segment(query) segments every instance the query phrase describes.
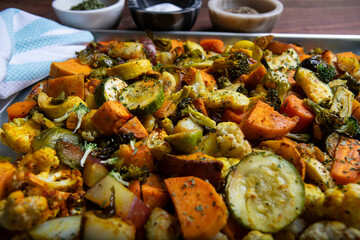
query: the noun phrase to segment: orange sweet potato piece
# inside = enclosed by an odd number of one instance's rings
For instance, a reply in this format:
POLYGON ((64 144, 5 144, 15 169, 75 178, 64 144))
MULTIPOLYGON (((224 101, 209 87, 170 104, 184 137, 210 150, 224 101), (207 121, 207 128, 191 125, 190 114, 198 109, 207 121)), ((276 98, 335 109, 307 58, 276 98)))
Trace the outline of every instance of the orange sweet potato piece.
POLYGON ((304 53, 304 52, 303 48, 295 45, 277 41, 272 41, 267 47, 268 50, 272 51, 273 55, 274 54, 280 55, 285 52, 290 48, 292 48, 300 55, 304 53))
POLYGON ((63 76, 73 75, 83 73, 85 77, 89 76, 92 69, 89 65, 85 65, 81 64, 77 58, 73 58, 66 61, 60 62, 53 62, 50 67, 50 71, 49 76, 53 78, 55 78, 63 76))
POLYGON ((299 119, 300 118, 296 116, 291 118, 281 114, 273 109, 271 106, 259 100, 255 105, 247 114, 240 124, 242 130, 247 139, 254 140, 267 140, 282 137, 291 131, 296 125, 299 119))
POLYGON ((12 181, 12 177, 16 169, 10 162, 0 162, 0 200, 4 199, 7 195, 7 187, 10 183, 12 181))
POLYGON ((352 111, 352 116, 354 116, 359 122, 360 120, 360 102, 355 99, 353 100, 352 111))
POLYGON ((25 101, 13 103, 12 105, 7 108, 7 111, 8 117, 10 121, 15 118, 24 118, 30 111, 30 110, 36 106, 37 106, 37 103, 38 102, 30 100, 32 101, 25 101))
POLYGON ((267 71, 264 65, 263 64, 259 64, 261 65, 248 74, 245 74, 239 77, 238 81, 243 82, 244 82, 246 88, 251 89, 255 89, 267 72, 267 71))
POLYGON ((263 148, 272 150, 276 154, 282 157, 293 165, 296 169, 303 180, 304 180, 305 176, 305 163, 300 152, 297 149, 297 144, 293 141, 285 137, 280 139, 263 141, 260 145, 263 148))
POLYGON ((207 88, 214 88, 216 84, 216 81, 214 77, 210 74, 205 71, 196 69, 197 68, 190 68, 185 75, 182 80, 183 80, 189 85, 193 84, 195 77, 197 71, 200 71, 201 76, 207 88))
POLYGON ((124 164, 125 166, 134 165, 132 166, 142 167, 146 166, 149 170, 150 172, 154 170, 154 164, 152 155, 149 148, 145 145, 140 145, 137 149, 137 151, 132 153, 132 155, 130 159, 125 159, 124 164))
POLYGON ((166 177, 177 176, 195 176, 208 181, 216 187, 220 186, 221 180, 221 171, 223 167, 223 163, 215 158, 206 154, 202 153, 194 153, 186 155, 177 155, 167 154, 162 157, 157 164, 157 168, 160 173, 166 177))
POLYGON ((170 51, 172 52, 176 52, 178 57, 179 56, 183 53, 184 53, 184 49, 183 42, 180 41, 175 39, 171 39, 171 41, 172 47, 170 51))
POLYGON ((196 109, 200 111, 200 112, 206 116, 209 116, 208 111, 204 102, 204 99, 202 98, 197 98, 193 100, 193 104, 196 109))
POLYGON ((224 227, 227 221, 228 215, 227 208, 222 198, 211 184, 201 179, 195 177, 187 176, 188 177, 169 178, 164 181, 170 195, 180 222, 181 229, 184 239, 190 240, 201 239, 210 239, 224 227))
POLYGON ((291 132, 296 133, 300 133, 309 130, 315 118, 315 115, 307 108, 303 105, 303 100, 299 98, 294 95, 289 95, 279 109, 279 112, 286 115, 289 117, 299 116, 299 120, 296 126, 291 131, 291 132))
POLYGON ((205 51, 210 51, 218 53, 223 53, 224 47, 224 42, 222 40, 218 39, 205 39, 200 41, 200 46, 202 46, 205 51))
POLYGON ((142 200, 151 210, 155 209, 157 207, 161 208, 165 208, 170 198, 166 188, 164 182, 163 178, 159 175, 155 174, 151 174, 149 178, 147 178, 146 182, 141 185, 142 200))
POLYGON ((225 109, 225 110, 222 117, 222 121, 226 122, 227 121, 235 122, 235 123, 239 124, 243 119, 246 113, 247 112, 245 112, 238 110, 229 109, 225 109))
POLYGON ((148 132, 136 116, 126 122, 119 130, 119 132, 124 133, 130 133, 130 132, 134 134, 135 138, 139 138, 137 139, 148 137, 148 132))
POLYGON ((56 97, 63 91, 64 91, 66 96, 77 96, 81 98, 82 99, 84 99, 84 74, 80 74, 65 76, 63 76, 45 81, 44 85, 43 86, 43 92, 45 92, 48 96, 52 97, 56 97))
POLYGON ((331 172, 331 177, 335 180, 337 184, 344 185, 348 183, 356 183, 360 181, 360 141, 353 139, 342 137, 342 138, 337 146, 335 153, 335 161, 332 167, 331 172))
POLYGON ((140 199, 142 199, 141 196, 141 188, 140 181, 138 180, 134 180, 129 182, 129 186, 128 188, 134 195, 140 199))
POLYGON ((177 106, 175 102, 172 99, 168 98, 166 98, 161 107, 154 112, 153 115, 157 118, 165 118, 169 116, 174 112, 175 112, 177 106))
POLYGON ((133 117, 131 113, 120 103, 115 101, 107 101, 98 109, 91 119, 96 128, 103 134, 109 136, 117 132, 127 121, 133 117))

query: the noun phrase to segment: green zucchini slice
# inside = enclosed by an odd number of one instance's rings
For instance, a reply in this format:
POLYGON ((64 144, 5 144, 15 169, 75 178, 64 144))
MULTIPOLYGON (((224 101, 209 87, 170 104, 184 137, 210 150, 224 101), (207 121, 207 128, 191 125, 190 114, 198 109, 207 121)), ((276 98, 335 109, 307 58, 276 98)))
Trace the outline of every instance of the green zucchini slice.
POLYGON ((158 80, 154 79, 146 79, 144 80, 136 81, 127 87, 123 89, 120 95, 119 100, 127 109, 136 115, 149 115, 156 111, 164 102, 164 93, 162 84, 158 80))
POLYGON ((119 96, 122 89, 126 87, 127 87, 127 83, 124 81, 118 78, 114 77, 110 77, 100 84, 95 88, 95 100, 96 104, 100 107, 104 102, 109 101, 118 101, 119 96))
POLYGON ((249 155, 242 160, 227 176, 225 189, 226 201, 228 205, 230 213, 236 221, 248 228, 267 233, 277 232, 291 223, 300 215, 304 208, 305 196, 305 188, 300 176, 293 165, 279 156, 269 152, 261 151, 249 155))

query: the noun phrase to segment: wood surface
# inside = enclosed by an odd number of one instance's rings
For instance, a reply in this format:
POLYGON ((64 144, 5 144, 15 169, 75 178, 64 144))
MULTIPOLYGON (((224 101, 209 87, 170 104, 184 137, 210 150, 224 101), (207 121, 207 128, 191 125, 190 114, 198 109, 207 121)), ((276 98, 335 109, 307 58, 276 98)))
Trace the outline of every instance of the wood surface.
MULTIPOLYGON (((280 0, 284 5, 284 11, 272 33, 298 33, 321 34, 360 34, 360 0, 280 0)), ((11 7, 16 8, 57 21, 57 18, 51 6, 51 0, 0 0, 0 11, 11 7)), ((204 0, 198 17, 191 31, 214 31, 211 24, 207 6, 208 0, 204 0)), ((136 26, 131 16, 127 7, 125 7, 121 21, 117 29, 126 30, 137 30, 136 26)))

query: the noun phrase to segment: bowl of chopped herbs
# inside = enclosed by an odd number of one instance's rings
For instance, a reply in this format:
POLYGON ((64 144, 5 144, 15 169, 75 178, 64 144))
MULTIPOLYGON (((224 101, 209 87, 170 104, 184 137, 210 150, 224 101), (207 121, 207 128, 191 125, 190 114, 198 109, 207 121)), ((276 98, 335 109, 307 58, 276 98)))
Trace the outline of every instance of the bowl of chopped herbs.
POLYGON ((119 24, 124 7, 125 3, 125 0, 55 0, 52 2, 52 6, 59 21, 63 24, 74 28, 90 30, 103 29, 115 29, 119 24))

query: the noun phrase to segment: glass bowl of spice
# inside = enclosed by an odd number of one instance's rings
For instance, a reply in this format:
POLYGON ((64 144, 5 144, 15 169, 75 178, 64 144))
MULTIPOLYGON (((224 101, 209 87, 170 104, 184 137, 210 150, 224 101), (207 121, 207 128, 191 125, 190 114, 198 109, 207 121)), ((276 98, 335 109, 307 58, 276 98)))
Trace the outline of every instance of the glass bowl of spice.
POLYGON ((219 31, 253 33, 266 33, 272 31, 283 11, 283 5, 280 1, 276 0, 209 0, 208 5, 208 9, 211 21, 214 29, 219 31))
POLYGON ((202 2, 201 0, 184 0, 180 1, 174 0, 128 0, 128 7, 133 18, 138 28, 143 30, 148 29, 158 31, 183 31, 190 30, 194 24, 197 18, 202 2))
POLYGON ((60 22, 63 24, 74 28, 90 30, 101 29, 113 29, 117 27, 120 21, 123 10, 125 4, 125 0, 55 0, 52 2, 52 6, 60 22))

